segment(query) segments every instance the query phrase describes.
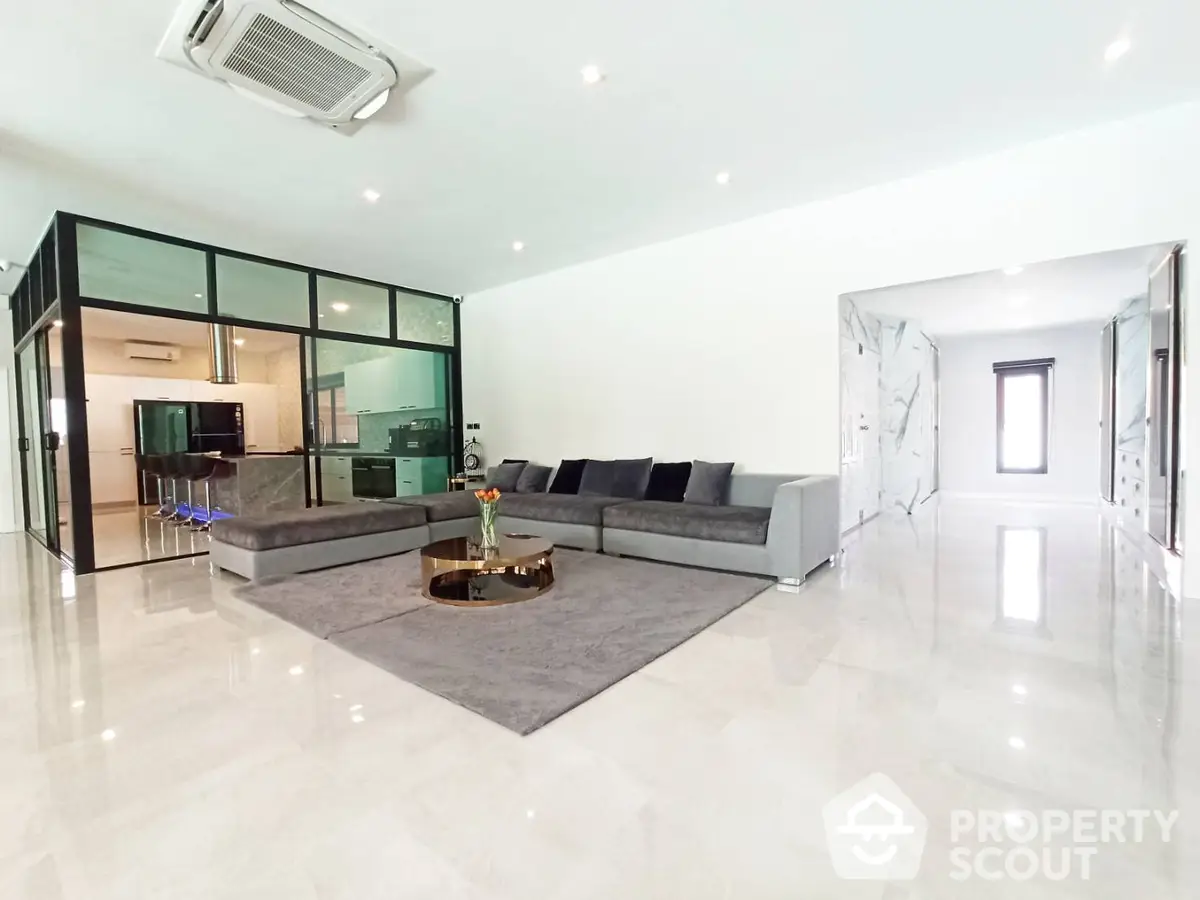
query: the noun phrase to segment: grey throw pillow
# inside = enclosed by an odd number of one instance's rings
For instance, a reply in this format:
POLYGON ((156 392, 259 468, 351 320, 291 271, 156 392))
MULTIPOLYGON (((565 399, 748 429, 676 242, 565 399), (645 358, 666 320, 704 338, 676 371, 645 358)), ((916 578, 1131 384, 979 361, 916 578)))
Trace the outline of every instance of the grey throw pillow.
POLYGON ((526 463, 501 463, 492 471, 486 483, 488 489, 494 488, 504 492, 516 492, 519 478, 526 467, 526 463))
POLYGON ((713 463, 694 460, 684 496, 684 503, 707 505, 723 505, 726 494, 734 463, 713 463))
POLYGON ((615 473, 610 496, 642 500, 645 495, 653 465, 653 459, 648 457, 643 459, 621 460, 615 461, 615 473))
POLYGON ((612 496, 612 491, 616 475, 616 462, 611 460, 588 460, 584 469, 578 492, 579 495, 605 496, 612 496))
POLYGON ((534 464, 527 464, 521 473, 516 485, 516 493, 540 493, 545 492, 551 472, 551 467, 534 464))

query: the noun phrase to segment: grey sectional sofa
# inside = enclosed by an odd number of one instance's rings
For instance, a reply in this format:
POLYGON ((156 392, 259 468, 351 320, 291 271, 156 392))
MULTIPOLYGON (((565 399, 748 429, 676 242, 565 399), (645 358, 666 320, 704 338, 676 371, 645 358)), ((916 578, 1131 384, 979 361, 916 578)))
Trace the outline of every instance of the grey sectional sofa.
MULTIPOLYGON (((723 504, 714 506, 613 497, 547 493, 508 493, 501 496, 497 528, 505 533, 535 533, 563 546, 681 564, 764 575, 795 584, 839 551, 839 501, 837 476, 733 474, 723 504)), ((318 508, 268 516, 219 520, 213 524, 212 562, 251 579, 316 569, 403 552, 436 540, 478 534, 478 505, 471 491, 389 499, 382 502, 318 508)))
POLYGON ((808 573, 837 554, 839 547, 839 504, 838 479, 834 476, 801 476, 736 474, 731 477, 727 505, 712 506, 658 501, 628 501, 605 508, 603 519, 603 551, 706 568, 731 570, 771 576, 789 583, 800 583, 808 573))
MULTIPOLYGON (((586 495, 543 493, 508 493, 501 496, 497 527, 501 532, 534 533, 554 541, 558 545, 688 565, 766 575, 790 583, 801 583, 809 572, 837 554, 839 547, 839 497, 837 476, 733 474, 724 503, 717 506, 586 495)), ((464 536, 474 531, 478 505, 469 491, 384 501, 396 505, 419 504, 429 511, 429 528, 440 527, 442 536, 464 536), (461 512, 469 518, 454 519, 461 512)))

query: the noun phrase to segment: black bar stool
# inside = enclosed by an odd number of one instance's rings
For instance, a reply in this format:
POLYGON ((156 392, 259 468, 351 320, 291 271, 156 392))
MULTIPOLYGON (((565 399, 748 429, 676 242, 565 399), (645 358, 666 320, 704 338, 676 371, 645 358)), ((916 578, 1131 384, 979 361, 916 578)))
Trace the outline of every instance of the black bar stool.
POLYGON ((188 471, 186 475, 189 481, 189 505, 191 512, 190 521, 194 523, 190 530, 194 532, 208 532, 211 528, 212 512, 210 484, 218 461, 215 457, 203 456, 188 456, 188 471), (193 492, 192 487, 198 482, 203 482, 204 490, 204 520, 197 522, 196 509, 192 499, 193 492))
POLYGON ((159 455, 151 455, 144 458, 143 472, 155 479, 158 504, 158 509, 148 517, 164 519, 171 515, 173 510, 166 501, 164 490, 165 458, 159 455))
POLYGON ((174 453, 164 456, 164 478, 170 482, 170 494, 173 513, 165 519, 178 525, 183 524, 189 519, 190 509, 187 515, 181 510, 178 495, 178 479, 183 478, 187 455, 180 453, 174 453))

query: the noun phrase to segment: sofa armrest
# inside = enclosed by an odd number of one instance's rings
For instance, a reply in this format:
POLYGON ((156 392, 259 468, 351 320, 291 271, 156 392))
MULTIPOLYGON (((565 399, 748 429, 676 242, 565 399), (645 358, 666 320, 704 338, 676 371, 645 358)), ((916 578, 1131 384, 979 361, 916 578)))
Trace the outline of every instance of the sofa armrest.
POLYGON ((833 475, 808 476, 780 485, 775 492, 767 535, 767 546, 772 575, 778 578, 802 579, 811 571, 838 552, 840 543, 840 511, 839 478, 833 475))

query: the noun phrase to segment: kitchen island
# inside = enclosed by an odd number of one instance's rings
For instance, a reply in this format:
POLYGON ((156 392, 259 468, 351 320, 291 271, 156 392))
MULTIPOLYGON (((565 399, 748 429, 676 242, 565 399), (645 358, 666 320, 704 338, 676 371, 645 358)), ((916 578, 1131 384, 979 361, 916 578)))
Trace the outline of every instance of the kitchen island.
MULTIPOLYGON (((213 477, 210 488, 212 501, 216 510, 233 515, 254 515, 278 511, 301 509, 306 506, 304 478, 304 456, 283 454, 234 457, 224 457, 222 461, 229 467, 228 477, 213 477)), ((196 504, 203 505, 203 485, 198 483, 194 490, 196 504)))

